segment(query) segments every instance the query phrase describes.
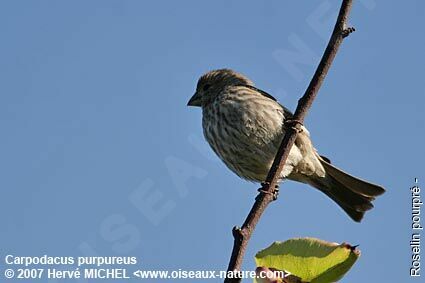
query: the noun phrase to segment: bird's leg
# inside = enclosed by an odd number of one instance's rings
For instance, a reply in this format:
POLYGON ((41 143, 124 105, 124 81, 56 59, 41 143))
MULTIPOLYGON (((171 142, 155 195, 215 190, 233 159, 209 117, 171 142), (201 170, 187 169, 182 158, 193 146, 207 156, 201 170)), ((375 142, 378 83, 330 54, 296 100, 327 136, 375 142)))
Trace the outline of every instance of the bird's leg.
POLYGON ((279 185, 276 184, 274 189, 271 191, 266 190, 265 188, 268 188, 270 185, 271 184, 267 182, 263 182, 261 183, 262 187, 258 189, 258 192, 265 194, 268 194, 273 196, 273 200, 277 200, 279 193, 279 185))

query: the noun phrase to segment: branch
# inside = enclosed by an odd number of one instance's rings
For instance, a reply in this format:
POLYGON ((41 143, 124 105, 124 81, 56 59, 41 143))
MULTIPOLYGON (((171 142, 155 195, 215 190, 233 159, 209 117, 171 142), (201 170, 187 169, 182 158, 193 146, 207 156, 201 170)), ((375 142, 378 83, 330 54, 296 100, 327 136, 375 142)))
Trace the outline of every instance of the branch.
MULTIPOLYGON (((241 228, 237 227, 233 227, 234 244, 230 260, 228 267, 228 271, 236 271, 240 270, 248 242, 261 216, 269 204, 276 199, 276 193, 280 174, 288 157, 290 150, 294 143, 304 121, 305 116, 317 94, 344 38, 355 30, 352 28, 347 28, 347 18, 352 6, 352 0, 343 0, 333 32, 319 64, 308 87, 303 95, 299 100, 293 119, 284 123, 288 126, 276 156, 266 179, 259 190, 260 192, 256 198, 255 202, 241 228)), ((236 282, 240 282, 241 278, 226 278, 224 283, 236 282)))

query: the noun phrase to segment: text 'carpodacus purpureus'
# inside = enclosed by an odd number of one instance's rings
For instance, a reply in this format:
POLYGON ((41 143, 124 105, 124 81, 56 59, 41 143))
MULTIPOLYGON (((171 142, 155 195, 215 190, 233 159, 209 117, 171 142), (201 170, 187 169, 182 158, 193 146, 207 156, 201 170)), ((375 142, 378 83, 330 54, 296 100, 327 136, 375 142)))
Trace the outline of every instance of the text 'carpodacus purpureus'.
MULTIPOLYGON (((201 77, 198 82, 196 92, 189 101, 187 105, 201 107, 203 116, 202 121, 204 136, 214 151, 227 166, 231 170, 244 179, 260 182, 264 181, 272 164, 285 132, 285 120, 293 118, 293 114, 287 109, 281 105, 269 94, 254 87, 252 81, 240 74, 228 69, 221 69, 208 72, 201 77)), ((365 212, 373 207, 372 202, 376 196, 383 194, 385 190, 380 186, 366 182, 350 175, 331 165, 328 159, 319 155, 313 146, 307 129, 303 126, 290 152, 280 177, 308 184, 320 190, 332 199, 354 220, 358 222, 363 218, 365 212)))

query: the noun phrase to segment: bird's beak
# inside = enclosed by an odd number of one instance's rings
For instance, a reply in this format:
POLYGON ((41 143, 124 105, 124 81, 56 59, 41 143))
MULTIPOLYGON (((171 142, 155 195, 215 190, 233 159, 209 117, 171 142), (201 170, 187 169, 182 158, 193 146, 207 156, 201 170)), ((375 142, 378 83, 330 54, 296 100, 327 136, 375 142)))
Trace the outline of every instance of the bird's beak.
POLYGON ((203 106, 201 104, 201 97, 198 93, 197 91, 190 99, 187 104, 187 106, 195 106, 199 107, 203 106))

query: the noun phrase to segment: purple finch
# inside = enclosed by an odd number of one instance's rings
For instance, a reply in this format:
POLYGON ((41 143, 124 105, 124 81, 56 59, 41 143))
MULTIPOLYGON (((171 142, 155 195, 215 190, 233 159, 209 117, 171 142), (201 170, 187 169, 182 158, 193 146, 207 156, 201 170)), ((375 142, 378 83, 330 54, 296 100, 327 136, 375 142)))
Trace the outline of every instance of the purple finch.
MULTIPOLYGON (((293 118, 293 114, 267 93, 255 87, 251 80, 240 74, 228 69, 221 69, 208 72, 199 79, 195 93, 188 103, 189 106, 197 106, 202 108, 202 121, 204 136, 214 151, 227 166, 231 170, 242 178, 252 181, 261 182, 265 180, 276 154, 285 133, 285 120, 293 118)), ((329 159, 319 155, 312 144, 308 130, 303 126, 290 152, 288 158, 280 175, 280 179, 288 179, 308 184, 324 193, 337 203, 352 219, 358 222, 363 218, 365 212, 373 207, 372 202, 375 198, 385 192, 383 188, 352 176, 331 165, 329 159)))

